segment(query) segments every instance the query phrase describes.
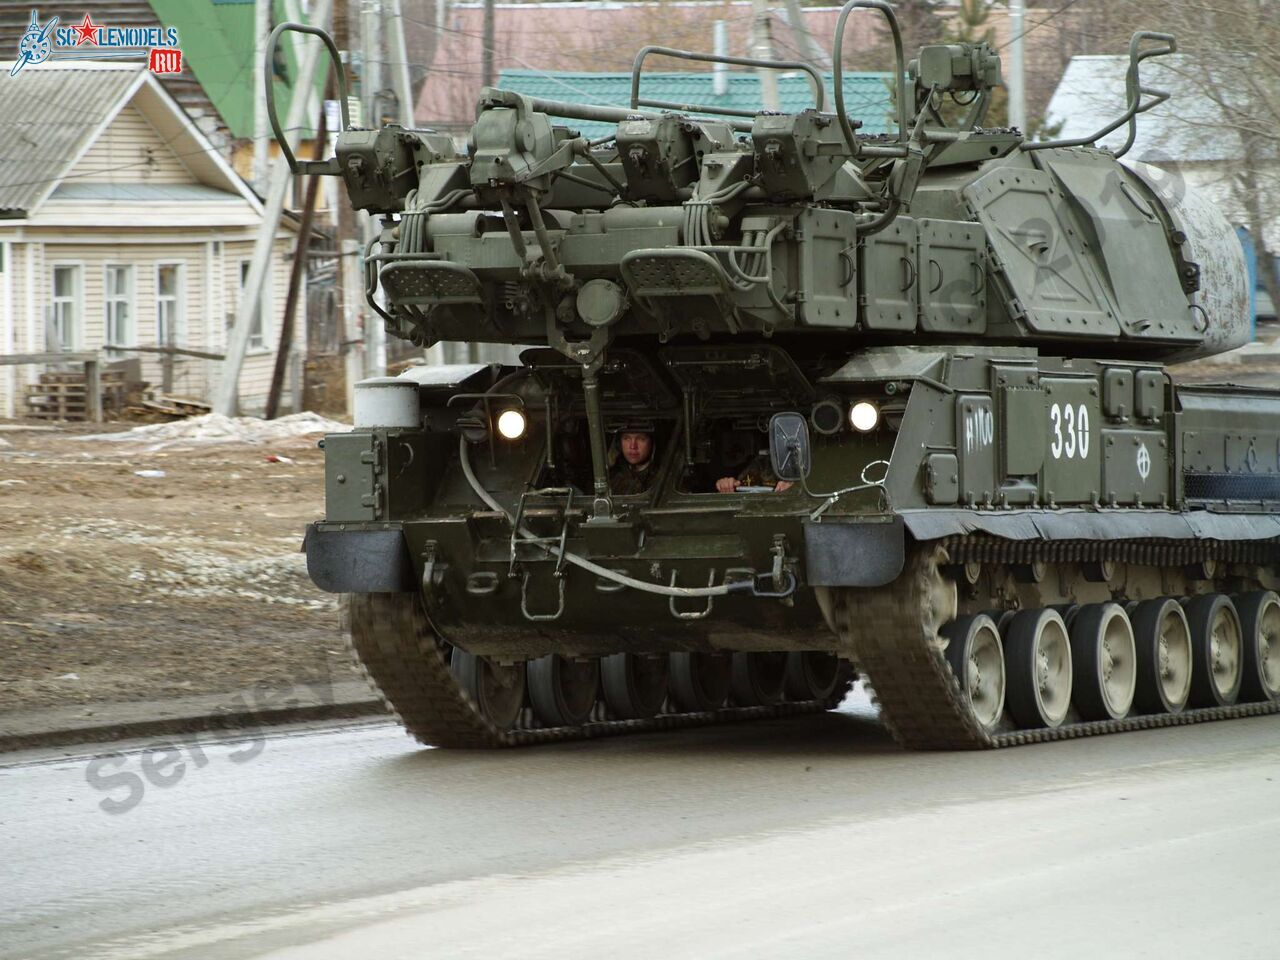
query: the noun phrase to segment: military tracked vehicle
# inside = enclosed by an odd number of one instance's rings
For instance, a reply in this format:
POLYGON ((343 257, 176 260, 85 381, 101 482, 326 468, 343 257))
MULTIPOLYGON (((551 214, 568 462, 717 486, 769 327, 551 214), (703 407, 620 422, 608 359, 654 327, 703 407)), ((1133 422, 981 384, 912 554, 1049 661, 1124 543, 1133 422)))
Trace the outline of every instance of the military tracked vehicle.
POLYGON ((1132 38, 1125 112, 1092 138, 1029 143, 1018 130, 984 127, 1001 67, 986 44, 932 44, 907 63, 893 9, 878 0, 850 0, 837 19, 832 103, 811 67, 646 47, 637 57, 629 108, 554 102, 485 89, 464 153, 432 130, 342 127, 333 159, 290 163, 298 173, 335 175, 381 227, 364 256, 367 302, 393 335, 425 347, 441 340, 524 345, 519 364, 425 366, 356 385, 354 430, 325 437, 326 515, 306 531, 309 573, 321 589, 346 594, 353 650, 411 734, 438 746, 483 747, 829 709, 864 675, 898 741, 915 749, 984 747, 1276 711, 1280 690, 1280 393, 1238 387, 1177 385, 1165 364, 1231 350, 1249 337, 1244 259, 1230 227, 1210 203, 1155 168, 1122 162, 1141 114, 1168 97, 1142 83, 1141 63, 1176 49, 1173 37, 1145 32, 1132 38), (643 97, 643 64, 653 54, 809 73, 814 104, 798 113, 744 113, 643 97), (884 18, 896 50, 893 133, 867 136, 845 108, 841 67, 844 25, 859 7, 884 18), (620 432, 648 438, 649 460, 625 462, 644 482, 615 487, 620 432), (589 121, 613 126, 594 141, 573 126, 589 121), (1128 130, 1120 149, 1097 147, 1102 136, 1128 130))

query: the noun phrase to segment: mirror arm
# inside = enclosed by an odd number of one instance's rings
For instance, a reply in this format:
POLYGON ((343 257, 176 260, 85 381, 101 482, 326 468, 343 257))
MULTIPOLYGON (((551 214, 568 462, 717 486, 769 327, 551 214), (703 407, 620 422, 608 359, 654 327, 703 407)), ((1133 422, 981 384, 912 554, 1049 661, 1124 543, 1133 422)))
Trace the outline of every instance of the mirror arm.
POLYGON ((864 490, 878 488, 882 490, 887 504, 889 495, 885 484, 888 477, 889 460, 874 460, 865 465, 859 475, 862 482, 858 485, 823 493, 816 493, 809 488, 806 477, 802 477, 801 486, 804 493, 814 499, 824 499, 824 502, 811 513, 809 519, 816 520, 845 495, 864 490), (869 469, 882 463, 886 468, 885 475, 878 480, 868 480, 866 474, 869 469))

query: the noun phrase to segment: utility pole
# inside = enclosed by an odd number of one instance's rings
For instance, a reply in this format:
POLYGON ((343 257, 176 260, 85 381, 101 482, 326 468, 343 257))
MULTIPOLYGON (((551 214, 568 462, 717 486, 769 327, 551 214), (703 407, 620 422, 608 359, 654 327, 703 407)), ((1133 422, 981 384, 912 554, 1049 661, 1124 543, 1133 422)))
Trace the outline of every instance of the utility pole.
MULTIPOLYGON (((338 347, 344 362, 345 410, 353 410, 354 384, 363 377, 364 361, 361 321, 363 302, 358 293, 363 288, 359 265, 360 249, 355 212, 340 191, 335 190, 335 244, 338 255, 336 266, 336 288, 340 318, 338 340, 338 347)), ((350 82, 353 73, 351 50, 359 45, 353 41, 348 0, 338 0, 334 12, 334 41, 344 59, 343 68, 350 82)), ((359 101, 349 96, 349 107, 353 117, 359 116, 359 101)), ((357 17, 354 22, 357 34, 360 21, 357 17)), ((354 89, 349 81, 347 89, 354 89)))
MULTIPOLYGON (((271 171, 262 221, 255 243, 248 273, 240 293, 234 324, 229 334, 221 375, 214 392, 213 410, 227 416, 235 415, 237 407, 238 383, 251 329, 261 312, 263 290, 272 264, 274 243, 293 175, 282 157, 277 159, 271 171)), ((285 136, 295 154, 300 140, 300 128, 322 48, 318 40, 308 45, 299 70, 284 127, 285 136)), ((332 0, 316 0, 312 22, 315 27, 326 28, 329 22, 332 0)))
POLYGON ((786 8, 789 27, 804 60, 820 70, 831 69, 829 53, 823 49, 805 25, 799 0, 786 0, 786 8))
MULTIPOLYGON (((770 18, 767 0, 753 0, 752 47, 752 57, 759 59, 773 59, 770 18)), ((770 111, 778 111, 780 107, 777 82, 777 71, 759 67, 757 71, 760 82, 763 109, 770 111)))
MULTIPOLYGON (((431 41, 424 51, 419 51, 423 59, 419 65, 424 75, 423 86, 424 91, 433 83, 432 67, 443 42, 445 27, 448 16, 448 0, 434 0, 434 29, 431 41)), ((446 356, 444 343, 438 342, 422 351, 427 363, 434 365, 450 362, 451 358, 446 356)), ((427 116, 423 119, 428 125, 434 118, 427 116)), ((483 46, 492 47, 491 43, 481 41, 483 46)), ((475 345, 466 344, 468 351, 475 345)))
MULTIPOLYGON (((715 20, 713 26, 713 53, 718 56, 725 56, 729 55, 727 23, 723 20, 715 20)), ((728 90, 728 64, 716 62, 713 66, 713 94, 718 97, 726 96, 728 90)))
POLYGON ((482 86, 493 86, 495 80, 494 67, 495 13, 495 0, 485 0, 483 17, 482 58, 482 86))
POLYGON ((389 36, 393 62, 390 64, 397 97, 400 107, 399 114, 401 125, 411 128, 414 124, 414 103, 402 12, 402 0, 390 0, 388 37, 389 36))
POLYGON ((264 87, 264 71, 265 45, 271 29, 271 0, 255 0, 253 79, 253 153, 250 179, 255 191, 261 194, 265 191, 269 166, 269 123, 265 107, 265 100, 261 94, 264 87))
MULTIPOLYGON (((276 419, 285 378, 293 348, 295 317, 304 277, 309 265, 309 255, 312 225, 321 177, 312 175, 307 178, 305 197, 297 238, 273 371, 265 412, 265 419, 276 419)), ((324 160, 327 150, 327 111, 322 109, 314 144, 313 159, 319 161, 324 160)), ((336 78, 330 77, 326 90, 334 90, 336 78)), ((167 358, 172 365, 172 354, 168 354, 167 358)))
MULTIPOLYGON (((362 80, 363 122, 366 127, 375 129, 381 125, 380 95, 382 87, 382 74, 381 67, 383 58, 382 27, 383 7, 382 0, 362 0, 362 29, 363 73, 362 80)), ((364 335, 365 345, 365 376, 382 376, 386 368, 386 335, 382 318, 370 311, 365 313, 364 335)), ((379 218, 363 213, 363 251, 380 231, 379 218)))
MULTIPOLYGON (((295 22, 307 22, 305 14, 302 9, 300 0, 284 0, 285 19, 295 22)), ((293 54, 295 63, 300 63, 304 46, 308 42, 306 36, 298 33, 290 33, 290 48, 293 54)), ((313 90, 309 95, 307 116, 314 116, 316 111, 321 108, 323 101, 322 97, 318 98, 313 90)))
POLYGON ((361 0, 361 35, 363 68, 362 81, 363 125, 374 130, 382 123, 378 102, 382 85, 381 68, 382 55, 381 32, 381 21, 382 7, 381 0, 361 0))
POLYGON ((1007 89, 1008 93, 1008 118, 1010 126, 1015 127, 1025 132, 1026 124, 1023 35, 1024 31, 1024 0, 1009 0, 1010 47, 1007 89))

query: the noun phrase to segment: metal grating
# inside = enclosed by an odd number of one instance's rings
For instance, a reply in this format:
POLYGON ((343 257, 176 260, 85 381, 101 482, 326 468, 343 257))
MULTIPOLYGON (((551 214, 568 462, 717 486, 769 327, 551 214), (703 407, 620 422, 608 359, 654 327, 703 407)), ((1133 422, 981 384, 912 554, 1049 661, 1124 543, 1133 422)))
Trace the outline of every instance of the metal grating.
POLYGON ((1186 471, 1184 475, 1185 494, 1188 499, 1199 500, 1234 500, 1247 501, 1280 500, 1280 475, 1230 474, 1186 471))

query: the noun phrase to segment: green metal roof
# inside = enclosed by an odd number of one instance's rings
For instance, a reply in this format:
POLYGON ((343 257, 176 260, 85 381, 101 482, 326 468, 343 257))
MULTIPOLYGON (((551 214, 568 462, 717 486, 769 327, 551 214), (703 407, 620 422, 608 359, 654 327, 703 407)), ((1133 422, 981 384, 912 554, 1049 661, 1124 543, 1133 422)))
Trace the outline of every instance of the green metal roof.
MULTIPOLYGON (((630 106, 630 73, 549 72, 521 69, 501 70, 497 85, 501 88, 537 98, 610 106, 630 106)), ((713 74, 692 72, 644 73, 639 92, 643 98, 751 111, 760 110, 762 101, 759 78, 754 72, 730 71, 727 75, 727 93, 721 96, 713 94, 713 74)), ((862 133, 877 134, 889 132, 892 106, 889 90, 890 73, 861 72, 844 74, 845 107, 850 117, 863 121, 862 133)), ((785 112, 797 112, 814 105, 811 82, 805 75, 781 74, 778 79, 780 109, 785 112)), ((568 124, 588 137, 602 136, 613 130, 613 125, 573 120, 568 124)), ((829 105, 832 100, 833 87, 830 74, 824 77, 829 105)))
MULTIPOLYGON (((252 40, 255 29, 255 5, 251 2, 235 3, 216 0, 149 0, 151 8, 164 26, 177 28, 184 59, 225 123, 233 138, 251 138, 254 133, 254 100, 264 94, 253 85, 255 50, 252 40)), ((291 83, 277 77, 276 94, 282 124, 293 92, 291 83)), ((282 42, 286 78, 296 77, 299 66, 292 52, 293 42, 286 38, 282 42)), ((315 83, 318 94, 323 92, 323 76, 328 63, 327 54, 322 50, 315 83)), ((284 0, 273 0, 273 24, 288 20, 284 0)), ((313 134, 310 122, 303 131, 304 138, 313 134)), ((319 42, 307 37, 305 42, 319 42)))

